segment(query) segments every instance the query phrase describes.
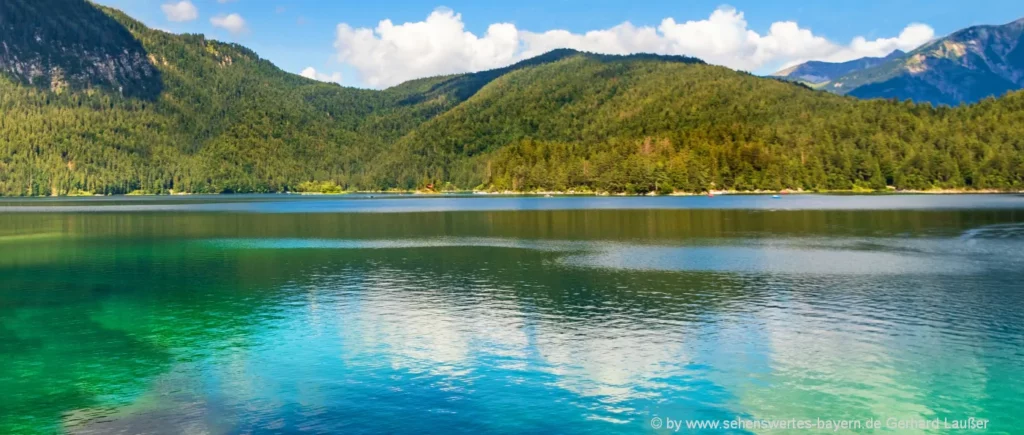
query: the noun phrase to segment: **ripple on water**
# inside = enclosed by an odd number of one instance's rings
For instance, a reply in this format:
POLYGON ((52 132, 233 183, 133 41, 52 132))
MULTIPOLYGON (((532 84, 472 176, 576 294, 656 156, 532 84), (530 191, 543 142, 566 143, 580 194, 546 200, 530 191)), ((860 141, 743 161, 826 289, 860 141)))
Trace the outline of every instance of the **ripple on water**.
POLYGON ((964 231, 961 238, 966 239, 1024 239, 1024 223, 1010 223, 1006 224, 998 224, 985 226, 964 231))
POLYGON ((793 246, 788 247, 723 245, 710 247, 699 247, 622 246, 618 248, 568 256, 564 260, 565 264, 574 266, 642 270, 735 272, 740 273, 771 273, 817 275, 849 275, 950 274, 954 275, 974 273, 979 269, 975 264, 958 259, 924 255, 920 253, 896 252, 882 250, 826 249, 812 249, 793 246))

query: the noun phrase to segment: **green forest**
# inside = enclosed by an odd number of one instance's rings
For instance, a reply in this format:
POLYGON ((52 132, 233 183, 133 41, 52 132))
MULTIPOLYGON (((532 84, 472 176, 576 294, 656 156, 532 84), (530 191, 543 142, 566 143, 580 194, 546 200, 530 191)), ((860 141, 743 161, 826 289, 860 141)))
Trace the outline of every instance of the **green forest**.
POLYGON ((633 193, 721 190, 796 190, 973 189, 1024 190, 1024 91, 954 108, 887 100, 860 100, 706 64, 693 58, 646 55, 610 56, 560 50, 499 70, 417 80, 381 91, 340 87, 286 73, 245 47, 213 41, 200 35, 175 35, 148 28, 120 12, 78 0, 14 0, 0 4, 0 35, 13 51, 0 60, 0 196, 154 193, 207 193, 413 190, 427 188, 533 191, 543 190, 633 193))

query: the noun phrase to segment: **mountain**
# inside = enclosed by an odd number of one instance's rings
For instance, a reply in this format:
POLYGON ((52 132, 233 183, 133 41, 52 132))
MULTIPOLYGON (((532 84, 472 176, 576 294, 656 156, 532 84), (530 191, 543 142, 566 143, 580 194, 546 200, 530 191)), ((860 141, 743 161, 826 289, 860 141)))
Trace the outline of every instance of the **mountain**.
POLYGON ((11 195, 65 194, 78 192, 125 193, 133 191, 240 192, 293 190, 300 179, 329 179, 345 185, 358 185, 361 168, 375 156, 383 144, 396 140, 421 122, 450 108, 487 82, 487 77, 468 76, 428 79, 386 92, 347 88, 314 81, 282 71, 245 47, 210 40, 201 35, 175 35, 148 28, 120 12, 80 0, 7 0, 0 3, 0 74, 0 104, 7 118, 0 121, 0 193, 11 195))
POLYGON ((965 188, 1022 186, 1024 175, 1024 141, 1002 134, 1024 133, 1024 93, 956 110, 881 100, 861 101, 700 63, 644 61, 577 55, 560 61, 505 74, 456 107, 428 121, 389 147, 373 175, 376 184, 409 189, 446 180, 457 186, 512 190, 589 190, 636 193, 679 190, 694 192, 714 188, 737 189, 884 189, 887 184, 906 189, 965 188))
POLYGON ((1024 88, 1024 18, 1001 26, 977 26, 968 28, 927 44, 901 57, 871 68, 855 71, 832 81, 824 89, 861 98, 892 98, 951 105, 976 102, 990 96, 1000 96, 1008 92, 1024 88))
POLYGON ((826 84, 840 77, 859 71, 874 67, 894 59, 902 58, 906 53, 900 50, 896 50, 885 57, 867 57, 839 63, 816 61, 807 62, 787 68, 772 74, 772 76, 798 81, 817 86, 826 84))
POLYGON ((513 190, 555 189, 624 192, 778 189, 976 188, 1024 189, 1024 94, 1019 93, 954 110, 885 100, 862 101, 707 64, 692 58, 650 55, 606 56, 561 49, 497 70, 415 80, 384 90, 357 89, 322 83, 284 72, 249 49, 191 34, 177 35, 150 29, 120 12, 80 0, 4 0, 0 10, 0 195, 271 192, 349 189, 364 190, 442 188, 513 190))
POLYGON ((95 87, 103 87, 116 90, 123 95, 152 99, 160 95, 162 83, 159 70, 150 63, 142 46, 124 26, 96 24, 107 22, 111 19, 100 10, 85 2, 59 2, 62 16, 77 16, 75 20, 66 20, 59 16, 52 16, 47 8, 58 5, 53 2, 39 1, 9 0, 0 5, 0 43, 3 49, 0 53, 0 71, 23 83, 48 88, 58 93, 64 89, 79 90, 95 87))

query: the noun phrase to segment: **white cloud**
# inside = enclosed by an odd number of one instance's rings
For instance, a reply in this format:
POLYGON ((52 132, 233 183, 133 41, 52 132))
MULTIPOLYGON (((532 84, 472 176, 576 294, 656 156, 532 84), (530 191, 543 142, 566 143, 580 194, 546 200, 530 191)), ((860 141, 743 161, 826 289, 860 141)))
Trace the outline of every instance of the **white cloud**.
POLYGON ((902 32, 896 37, 890 38, 879 38, 872 41, 860 36, 856 37, 847 46, 832 46, 823 53, 815 55, 795 56, 786 62, 782 67, 789 67, 810 60, 819 60, 833 62, 841 62, 864 57, 880 57, 885 56, 898 49, 904 51, 910 51, 934 39, 935 33, 933 28, 925 24, 913 23, 904 28, 902 32))
POLYGON ((242 33, 248 30, 246 22, 238 13, 233 13, 228 15, 220 15, 213 17, 210 21, 213 26, 225 29, 234 34, 242 33))
POLYGON ((167 3, 160 6, 169 21, 176 22, 182 22, 195 20, 198 16, 198 9, 188 0, 183 0, 176 3, 167 3))
POLYGON ((412 78, 434 75, 488 69, 506 65, 521 57, 520 35, 513 24, 492 24, 482 38, 465 31, 460 15, 448 10, 438 10, 430 14, 426 21, 396 25, 389 20, 381 21, 375 30, 365 28, 355 29, 346 24, 339 24, 337 31, 336 47, 341 61, 353 65, 368 85, 375 87, 393 85, 412 78))
POLYGON ((336 72, 329 74, 318 72, 314 67, 308 67, 301 71, 300 75, 307 78, 320 81, 327 82, 331 82, 340 83, 342 79, 341 73, 336 72))
POLYGON ((898 37, 869 40, 859 36, 844 46, 819 36, 791 21, 773 23, 764 35, 749 29, 743 13, 723 6, 703 20, 680 22, 667 17, 657 27, 639 26, 626 22, 608 29, 574 33, 564 30, 552 30, 540 33, 521 30, 511 23, 494 23, 480 36, 466 31, 461 15, 446 9, 435 10, 423 21, 396 25, 389 20, 382 20, 375 29, 355 28, 343 23, 338 25, 335 45, 339 59, 355 68, 364 84, 374 87, 385 87, 418 77, 483 70, 500 67, 561 47, 608 54, 624 54, 642 52, 694 56, 713 64, 749 71, 810 60, 842 61, 867 56, 883 56, 898 48, 905 50, 915 48, 935 37, 933 28, 922 24, 910 24, 898 37))

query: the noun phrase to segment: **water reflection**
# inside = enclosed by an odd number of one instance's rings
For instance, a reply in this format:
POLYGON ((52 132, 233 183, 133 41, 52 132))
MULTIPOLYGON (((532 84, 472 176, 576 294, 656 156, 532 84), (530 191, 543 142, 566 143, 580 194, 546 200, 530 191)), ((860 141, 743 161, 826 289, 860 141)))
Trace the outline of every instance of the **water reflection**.
POLYGON ((990 418, 997 429, 1010 430, 1024 387, 1016 373, 1024 356, 1024 329, 1019 320, 1022 263, 1012 215, 1001 212, 906 212, 845 218, 845 212, 803 212, 787 215, 711 211, 535 212, 516 218, 506 212, 402 215, 38 215, 4 215, 5 231, 62 235, 44 240, 10 239, 0 243, 0 352, 9 363, 0 368, 2 431, 54 428, 83 433, 297 431, 337 432, 522 431, 573 433, 645 432, 653 415, 677 418, 990 418))

